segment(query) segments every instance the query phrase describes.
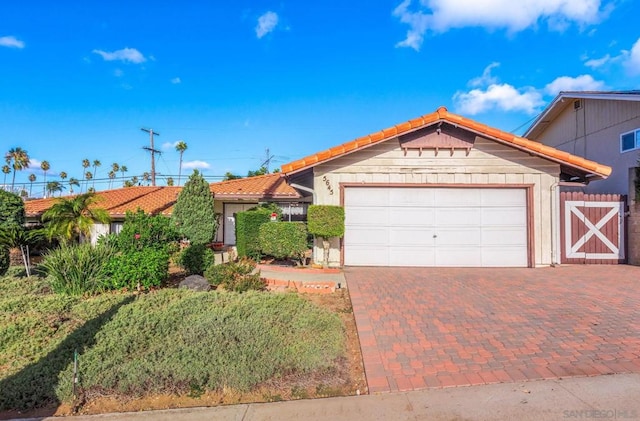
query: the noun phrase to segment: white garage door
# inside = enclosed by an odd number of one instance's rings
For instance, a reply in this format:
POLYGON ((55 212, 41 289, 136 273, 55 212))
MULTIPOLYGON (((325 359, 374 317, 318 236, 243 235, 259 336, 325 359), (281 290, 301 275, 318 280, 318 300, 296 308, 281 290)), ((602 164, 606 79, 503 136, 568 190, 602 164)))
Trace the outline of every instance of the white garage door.
POLYGON ((345 216, 344 265, 365 266, 431 266, 454 267, 526 267, 528 263, 526 189, 460 188, 425 188, 347 187, 345 191, 345 216))

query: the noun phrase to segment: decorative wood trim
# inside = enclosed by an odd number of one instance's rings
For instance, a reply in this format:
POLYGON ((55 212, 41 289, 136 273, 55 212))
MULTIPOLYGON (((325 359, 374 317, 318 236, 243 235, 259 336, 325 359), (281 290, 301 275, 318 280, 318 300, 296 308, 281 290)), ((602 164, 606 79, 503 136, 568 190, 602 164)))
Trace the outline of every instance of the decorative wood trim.
MULTIPOLYGON (((345 188, 354 187, 366 188, 370 187, 407 188, 458 188, 463 189, 467 188, 508 189, 524 189, 526 196, 527 240, 527 264, 529 268, 535 267, 535 234, 534 195, 534 190, 535 184, 526 183, 522 184, 510 184, 488 183, 484 184, 442 183, 371 183, 339 182, 340 196, 340 206, 344 207, 345 188)), ((340 266, 344 266, 344 239, 340 239, 340 266)))

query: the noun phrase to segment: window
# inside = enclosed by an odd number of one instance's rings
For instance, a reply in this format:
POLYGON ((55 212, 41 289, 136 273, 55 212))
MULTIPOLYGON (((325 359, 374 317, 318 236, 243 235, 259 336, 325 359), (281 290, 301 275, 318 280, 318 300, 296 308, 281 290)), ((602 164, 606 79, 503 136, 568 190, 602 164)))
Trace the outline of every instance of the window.
POLYGON ((636 130, 629 132, 621 134, 620 139, 621 148, 621 152, 624 152, 640 148, 640 129, 636 129, 636 130))

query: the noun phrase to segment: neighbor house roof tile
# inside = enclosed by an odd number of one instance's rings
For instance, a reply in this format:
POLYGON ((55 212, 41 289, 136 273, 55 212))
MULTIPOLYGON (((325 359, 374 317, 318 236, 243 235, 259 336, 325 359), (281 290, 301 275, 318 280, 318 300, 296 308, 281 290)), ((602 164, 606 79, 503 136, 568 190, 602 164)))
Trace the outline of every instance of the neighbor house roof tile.
POLYGON ((419 129, 438 122, 447 122, 477 133, 478 134, 518 148, 558 163, 565 164, 591 174, 605 178, 611 174, 611 168, 605 165, 563 152, 551 147, 539 143, 486 125, 456 114, 451 113, 444 107, 440 107, 434 112, 351 141, 343 144, 284 165, 280 168, 284 174, 294 173, 338 157, 376 143, 384 141, 405 133, 419 129))
POLYGON ((226 198, 245 198, 256 199, 269 198, 274 199, 301 198, 300 194, 292 187, 288 185, 282 175, 278 173, 264 175, 225 181, 210 184, 210 188, 215 198, 223 199, 226 198))

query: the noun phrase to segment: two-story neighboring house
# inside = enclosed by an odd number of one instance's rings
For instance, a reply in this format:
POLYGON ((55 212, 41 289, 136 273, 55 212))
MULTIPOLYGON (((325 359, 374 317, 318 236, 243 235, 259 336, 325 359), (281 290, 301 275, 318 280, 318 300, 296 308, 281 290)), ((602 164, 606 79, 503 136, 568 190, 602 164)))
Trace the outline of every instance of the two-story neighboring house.
POLYGON ((627 195, 633 200, 635 190, 634 186, 635 172, 640 156, 640 91, 583 92, 561 92, 536 119, 525 133, 524 137, 572 154, 605 164, 612 168, 612 173, 607 179, 590 184, 583 190, 587 193, 611 193, 627 195))
POLYGON ((594 182, 582 187, 561 186, 561 190, 566 192, 561 201, 561 223, 562 262, 570 263, 619 262, 627 261, 633 264, 640 264, 640 207, 635 206, 627 207, 638 197, 635 186, 636 170, 640 156, 640 91, 602 91, 560 92, 557 96, 536 119, 523 136, 569 153, 605 164, 613 170, 607 179, 594 182), (588 194, 606 194, 606 196, 576 196, 577 192, 588 194), (623 199, 608 195, 627 195, 626 206, 623 199))

